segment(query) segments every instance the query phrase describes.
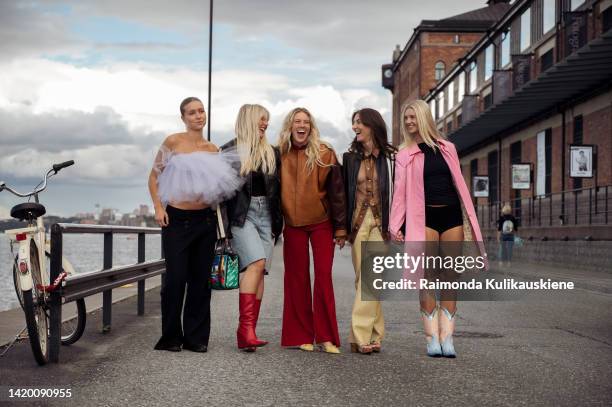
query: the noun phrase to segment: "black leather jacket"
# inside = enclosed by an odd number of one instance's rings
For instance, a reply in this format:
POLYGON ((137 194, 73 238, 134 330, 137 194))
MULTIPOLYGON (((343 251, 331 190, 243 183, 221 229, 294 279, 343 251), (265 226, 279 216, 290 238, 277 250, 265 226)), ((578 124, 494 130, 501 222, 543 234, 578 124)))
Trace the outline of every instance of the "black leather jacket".
MULTIPOLYGON (((276 165, 276 169, 274 175, 264 174, 264 178, 267 200, 272 223, 272 232, 275 238, 279 237, 282 231, 283 225, 283 219, 281 209, 280 184, 280 178, 279 176, 281 163, 279 150, 274 146, 274 150, 276 165)), ((252 181, 252 174, 248 174, 244 185, 233 198, 226 203, 227 209, 227 214, 231 226, 235 226, 240 227, 244 226, 251 199, 252 181)), ((221 147, 221 149, 228 149, 236 146, 237 140, 233 139, 221 147)))
MULTIPOLYGON (((376 160, 376 169, 378 177, 378 187, 382 221, 382 235, 385 240, 389 239, 389 234, 388 230, 391 200, 392 200, 394 176, 395 156, 387 157, 380 153, 376 160)), ((355 235, 352 229, 352 221, 355 208, 358 173, 361 165, 362 157, 360 153, 354 152, 347 152, 343 154, 343 162, 342 164, 347 204, 346 220, 347 224, 347 231, 349 235, 349 240, 352 244, 355 235)))

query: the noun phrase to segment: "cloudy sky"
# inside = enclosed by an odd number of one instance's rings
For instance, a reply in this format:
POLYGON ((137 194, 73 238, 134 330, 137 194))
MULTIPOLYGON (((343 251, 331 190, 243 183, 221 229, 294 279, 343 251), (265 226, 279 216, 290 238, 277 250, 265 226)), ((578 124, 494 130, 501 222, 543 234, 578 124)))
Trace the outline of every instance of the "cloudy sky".
MULTIPOLYGON (((182 98, 194 95, 206 100, 207 90, 209 5, 207 1, 127 0, 87 1, 19 0, 0 2, 0 179, 23 190, 31 189, 50 164, 74 158, 77 164, 56 176, 41 199, 51 214, 69 215, 78 212, 94 212, 96 204, 129 213, 140 203, 150 203, 146 183, 154 153, 166 135, 183 129, 177 108, 182 98)), ((282 118, 292 107, 305 106, 314 113, 324 136, 341 154, 351 139, 350 115, 356 108, 368 106, 380 110, 389 121, 391 94, 380 86, 380 65, 389 62, 395 44, 404 45, 421 19, 439 19, 485 6, 485 0, 439 0, 427 2, 410 0, 369 1, 329 0, 292 1, 280 0, 227 0, 215 2, 214 17, 211 131, 212 141, 219 145, 231 138, 236 113, 242 103, 260 103, 267 107, 272 115, 267 137, 275 143, 282 118)), ((8 208, 20 201, 3 191, 0 195, 0 218, 8 217, 8 208)))

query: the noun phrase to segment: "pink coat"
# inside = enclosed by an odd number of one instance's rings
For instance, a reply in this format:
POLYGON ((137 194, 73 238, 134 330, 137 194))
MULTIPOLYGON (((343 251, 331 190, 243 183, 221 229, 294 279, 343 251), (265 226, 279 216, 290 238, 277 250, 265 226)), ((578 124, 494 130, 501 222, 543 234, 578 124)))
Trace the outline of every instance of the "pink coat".
MULTIPOLYGON (((406 225, 405 241, 421 242, 425 241, 425 206, 423 173, 424 169, 424 155, 416 143, 410 147, 404 148, 396 156, 394 191, 389 224, 389 230, 392 235, 396 235, 405 221, 406 225)), ((441 153, 449 167, 461 203, 464 220, 464 240, 482 242, 482 236, 473 204, 466 184, 462 175, 458 155, 454 144, 446 140, 439 139, 438 143, 441 153)), ((479 251, 484 257, 484 244, 479 243, 479 251)))

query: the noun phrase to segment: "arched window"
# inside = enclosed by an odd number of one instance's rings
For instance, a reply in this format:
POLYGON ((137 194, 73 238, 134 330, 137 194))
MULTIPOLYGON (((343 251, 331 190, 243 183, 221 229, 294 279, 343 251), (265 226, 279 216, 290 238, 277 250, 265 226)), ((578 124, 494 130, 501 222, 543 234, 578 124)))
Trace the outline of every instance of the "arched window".
POLYGON ((440 61, 438 61, 435 65, 435 80, 438 81, 442 79, 444 77, 445 73, 445 66, 444 62, 440 61))

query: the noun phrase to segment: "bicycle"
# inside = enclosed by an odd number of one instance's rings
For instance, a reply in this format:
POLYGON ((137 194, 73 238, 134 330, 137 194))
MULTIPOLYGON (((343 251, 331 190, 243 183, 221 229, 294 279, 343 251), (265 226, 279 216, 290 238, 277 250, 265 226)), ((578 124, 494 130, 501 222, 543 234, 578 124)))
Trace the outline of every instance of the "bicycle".
MULTIPOLYGON (((50 263, 50 242, 47 241, 43 219, 46 209, 39 201, 38 194, 46 189, 48 179, 57 174, 61 169, 73 165, 74 161, 70 160, 59 164, 54 164, 46 174, 43 180, 30 193, 21 193, 7 186, 5 182, 0 182, 0 192, 6 190, 19 197, 28 198, 28 202, 22 203, 13 207, 10 212, 12 217, 27 222, 27 227, 4 231, 9 237, 11 248, 11 252, 14 256, 13 271, 13 278, 15 290, 19 301, 25 315, 27 331, 34 357, 39 365, 45 365, 48 361, 49 319, 49 308, 48 303, 51 293, 60 288, 66 277, 74 272, 74 268, 66 259, 62 257, 62 271, 55 281, 50 282, 50 275, 48 267, 50 263), (34 202, 29 202, 30 197, 34 197, 34 202)), ((85 302, 83 298, 76 300, 77 317, 62 323, 61 344, 69 345, 77 341, 83 333, 86 321, 85 302)))

